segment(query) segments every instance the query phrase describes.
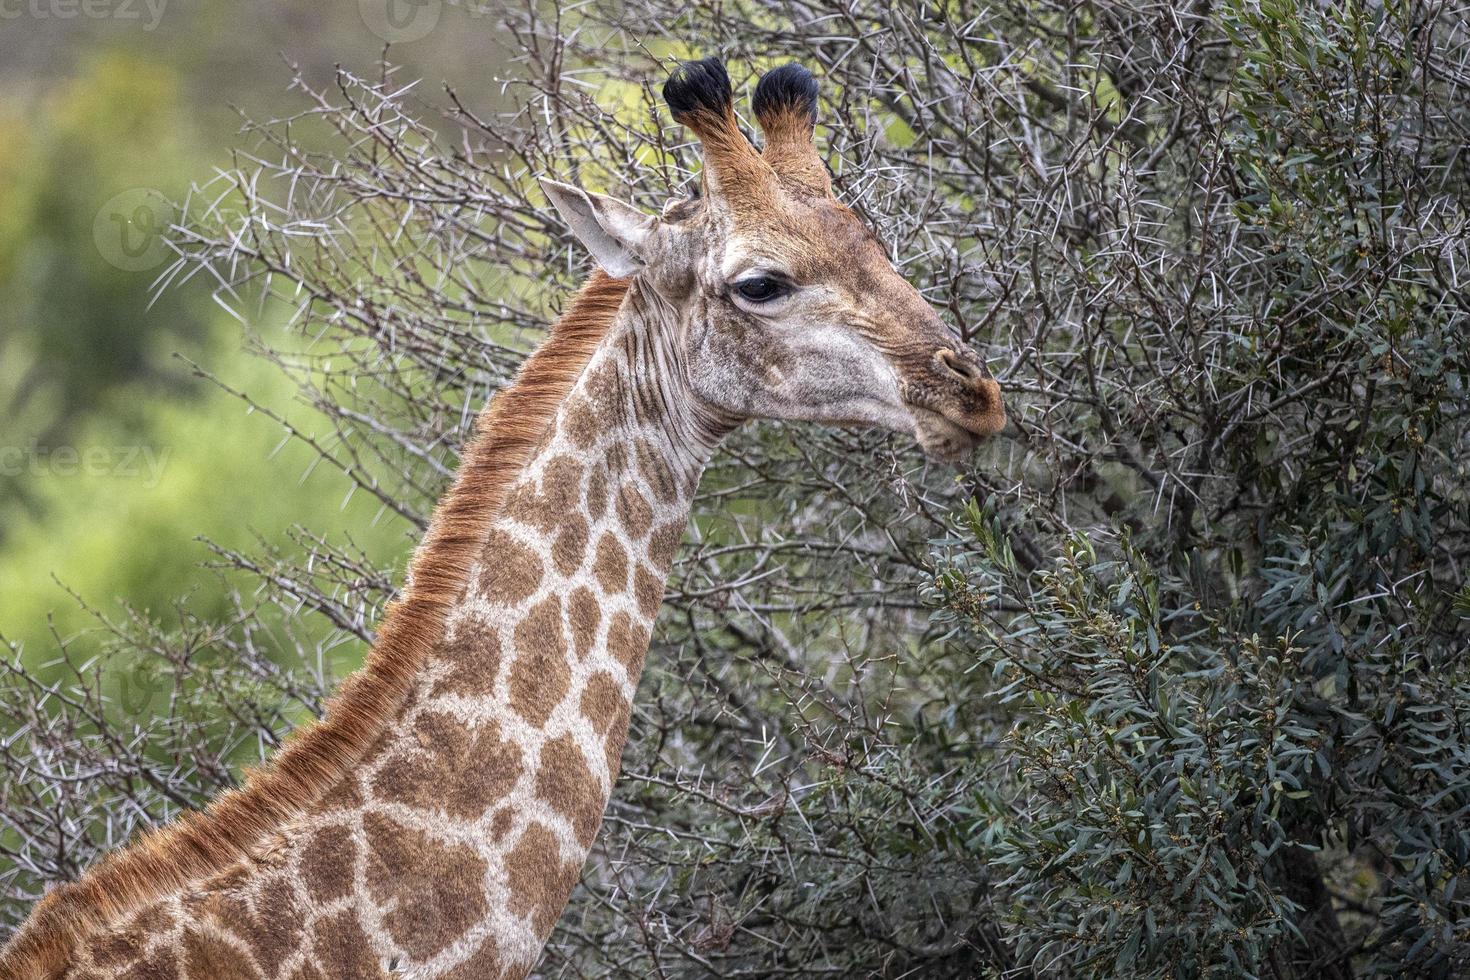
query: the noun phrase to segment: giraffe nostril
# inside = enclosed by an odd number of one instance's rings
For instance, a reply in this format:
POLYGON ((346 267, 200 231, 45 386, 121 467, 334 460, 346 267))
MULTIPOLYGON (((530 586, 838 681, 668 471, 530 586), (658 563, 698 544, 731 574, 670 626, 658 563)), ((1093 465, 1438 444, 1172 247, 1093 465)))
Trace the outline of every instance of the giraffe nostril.
POLYGON ((988 375, 976 360, 948 349, 941 349, 936 354, 936 361, 941 373, 969 388, 981 388, 988 375))

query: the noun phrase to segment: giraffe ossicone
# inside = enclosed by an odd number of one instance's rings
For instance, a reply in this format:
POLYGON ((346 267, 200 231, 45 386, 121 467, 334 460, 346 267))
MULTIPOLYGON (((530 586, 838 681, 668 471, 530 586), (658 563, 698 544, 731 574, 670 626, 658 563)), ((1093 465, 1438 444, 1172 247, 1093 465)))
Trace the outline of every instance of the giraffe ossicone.
POLYGON ((533 967, 578 878, 616 778, 644 656, 702 469, 726 434, 755 418, 880 426, 913 434, 930 454, 953 458, 1003 427, 999 386, 892 264, 869 229, 835 197, 813 139, 818 97, 812 75, 793 64, 762 77, 752 103, 766 141, 759 152, 738 129, 725 67, 711 59, 679 66, 663 89, 675 119, 692 129, 703 149, 702 193, 670 204, 659 217, 563 183, 543 182, 548 197, 600 267, 511 385, 492 400, 363 670, 348 679, 320 722, 302 731, 240 791, 104 860, 77 882, 53 889, 0 957, 0 976, 89 978, 524 977, 533 967))

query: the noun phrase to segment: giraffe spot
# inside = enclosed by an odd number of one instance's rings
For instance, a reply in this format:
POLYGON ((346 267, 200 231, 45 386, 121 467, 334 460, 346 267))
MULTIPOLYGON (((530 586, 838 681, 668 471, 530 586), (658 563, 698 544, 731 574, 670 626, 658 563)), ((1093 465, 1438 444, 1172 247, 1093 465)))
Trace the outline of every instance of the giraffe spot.
POLYGON ((541 495, 533 480, 525 479, 513 487, 506 498, 505 515, 520 523, 542 531, 550 531, 554 525, 542 525, 547 516, 547 509, 541 505, 541 495))
POLYGON ((562 631, 560 597, 551 596, 533 608, 515 629, 516 657, 510 668, 509 684, 512 708, 534 724, 543 724, 566 693, 570 683, 570 669, 562 631))
POLYGON ((609 777, 615 778, 619 768, 620 757, 630 720, 630 704, 623 695, 621 687, 611 675, 600 671, 588 680, 581 699, 580 710, 604 742, 609 777))
POLYGON ((118 967, 133 962, 145 954, 149 938, 140 928, 132 927, 96 935, 87 941, 87 953, 92 962, 99 967, 118 967))
MULTIPOLYGON (((174 980, 179 974, 177 953, 171 946, 161 946, 147 956, 147 958, 122 972, 111 975, 113 980, 174 980)), ((199 974, 207 977, 211 974, 199 974)))
POLYGON ((172 910, 160 904, 155 904, 139 911, 132 921, 137 927, 150 934, 156 934, 171 930, 177 923, 176 916, 172 910))
POLYGON ((653 491, 657 499, 666 505, 675 503, 679 498, 679 488, 673 472, 668 463, 665 453, 646 440, 639 440, 636 447, 638 467, 646 483, 653 491))
POLYGON ((612 675, 600 670, 589 678, 583 691, 579 710, 600 736, 604 736, 628 711, 628 704, 622 693, 621 686, 612 675))
POLYGON ((594 644, 601 619, 601 609, 593 592, 584 586, 578 586, 572 593, 569 601, 568 610, 569 621, 575 653, 579 659, 585 659, 594 644))
POLYGON ((238 923, 247 928, 253 919, 253 912, 243 896, 244 885, 238 878, 238 872, 233 872, 223 880, 216 879, 210 883, 210 887, 196 891, 186 896, 182 903, 190 920, 195 921, 211 918, 222 923, 238 923), (234 881, 229 880, 233 875, 234 881))
POLYGON ((414 734, 419 748, 400 752, 381 765, 374 779, 374 789, 381 798, 426 810, 442 810, 455 818, 474 819, 509 792, 525 768, 520 747, 501 737, 498 726, 492 722, 471 727, 446 713, 425 710, 415 721, 414 734))
POLYGON ((625 667, 630 677, 636 677, 641 670, 650 640, 648 631, 634 622, 628 613, 620 611, 614 615, 609 628, 607 644, 609 654, 625 667))
POLYGON ((601 822, 606 801, 599 782, 589 767, 584 754, 570 735, 563 735, 543 745, 541 752, 536 780, 537 795, 569 820, 579 843, 590 848, 601 822))
POLYGON ((574 457, 569 455, 558 455, 545 465, 541 479, 542 492, 557 506, 564 511, 575 506, 581 495, 581 482, 585 466, 574 457))
POLYGON ((580 449, 588 449, 594 444, 599 434, 598 416, 587 398, 576 398, 569 401, 564 411, 562 430, 573 445, 580 449))
POLYGON ((544 939, 550 932, 565 905, 580 872, 580 864, 562 861, 557 839, 543 824, 531 823, 505 859, 511 912, 516 915, 530 916, 535 934, 544 939))
MULTIPOLYGON (((360 808, 364 801, 359 785, 356 772, 349 772, 322 798, 322 808, 327 811, 342 809, 353 810, 360 808)), ((361 768, 367 768, 377 754, 375 750, 369 750, 369 756, 365 756, 361 764, 361 768)))
POLYGON ((607 447, 604 459, 607 470, 610 476, 619 477, 628 470, 629 460, 627 448, 621 443, 612 443, 607 447))
POLYGON ((502 529, 491 529, 482 554, 482 572, 479 584, 480 593, 491 601, 497 601, 510 605, 524 600, 534 593, 540 583, 543 573, 541 561, 532 550, 502 529))
POLYGON ((663 579, 650 571, 640 563, 635 570, 634 594, 640 609, 645 617, 652 619, 656 616, 663 599, 663 579))
POLYGON ((314 924, 313 958, 322 973, 334 978, 386 978, 387 974, 372 951, 369 939, 359 924, 353 911, 349 909, 321 919, 314 924))
POLYGON ((499 980, 506 975, 508 964, 502 961, 500 950, 493 936, 487 935, 469 959, 444 974, 444 980, 499 980))
POLYGON ((609 361, 605 361, 588 372, 584 385, 590 410, 603 419, 612 416, 620 417, 623 413, 623 385, 615 365, 609 361))
POLYGON ((514 820, 514 812, 510 806, 503 806, 494 813, 491 824, 491 838, 496 841, 502 840, 510 830, 514 820))
POLYGON ((654 531, 648 543, 648 556, 655 570, 662 574, 667 574, 672 565, 685 531, 685 522, 673 522, 661 526, 654 531))
POLYGON ((620 488, 617 499, 617 512, 627 534, 632 540, 641 540, 648 532, 652 525, 653 514, 650 506, 632 483, 624 483, 620 488))
POLYGON ((208 977, 212 980, 257 980, 257 972, 246 963, 239 949, 215 937, 203 935, 196 928, 189 928, 184 932, 183 943, 187 975, 191 977, 208 977))
POLYGON ((484 917, 488 910, 484 890, 485 862, 469 846, 447 843, 373 812, 363 819, 369 850, 366 880, 370 895, 381 905, 394 904, 382 921, 396 943, 417 961, 432 957, 463 935, 466 930, 484 917))
POLYGON ((262 886, 252 903, 254 913, 249 930, 242 929, 239 923, 231 920, 222 920, 222 924, 243 935, 252 950, 257 964, 270 976, 274 976, 292 953, 300 946, 303 929, 303 911, 289 882, 283 877, 275 877, 262 886))
POLYGON ((99 967, 119 968, 144 957, 151 937, 165 933, 172 929, 174 922, 172 914, 157 904, 145 907, 125 921, 122 927, 95 935, 86 943, 86 950, 92 962, 99 967))
POLYGON ((611 533, 604 533, 598 541, 593 569, 594 574, 607 594, 618 594, 627 591, 629 569, 627 552, 611 533))
POLYGON ((585 507, 589 518, 593 521, 599 520, 607 510, 609 491, 609 486, 605 466, 599 465, 594 467, 589 477, 586 490, 585 507))
POLYGON ((569 513, 565 517, 552 549, 553 562, 557 572, 564 576, 570 575, 580 567, 586 554, 589 532, 586 520, 576 513, 569 513))
POLYGON ((308 962, 299 966, 291 975, 290 980, 330 980, 326 976, 319 971, 312 963, 308 962))
POLYGON ((492 629, 477 623, 467 623, 455 632, 454 638, 445 644, 440 655, 449 665, 448 672, 436 681, 432 693, 471 696, 484 694, 492 691, 502 660, 502 652, 499 637, 492 629))
POLYGON ((352 870, 355 858, 355 848, 349 828, 334 825, 323 828, 312 835, 303 849, 301 863, 301 875, 308 894, 314 903, 325 904, 346 896, 352 886, 352 870))
POLYGON ((583 465, 570 456, 560 455, 548 462, 543 470, 539 490, 532 480, 525 480, 513 490, 506 504, 506 514, 521 523, 549 533, 559 527, 567 514, 575 511, 580 501, 583 465))

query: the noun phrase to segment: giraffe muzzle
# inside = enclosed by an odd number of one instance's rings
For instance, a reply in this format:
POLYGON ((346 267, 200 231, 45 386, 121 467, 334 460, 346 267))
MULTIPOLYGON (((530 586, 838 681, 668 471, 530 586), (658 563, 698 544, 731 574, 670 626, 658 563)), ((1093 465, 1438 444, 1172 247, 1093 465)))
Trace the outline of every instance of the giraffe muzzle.
POLYGON ((904 399, 915 418, 915 435, 926 452, 944 458, 955 458, 969 451, 982 440, 1001 431, 1007 421, 1000 388, 978 357, 963 347, 943 346, 937 348, 920 370, 904 385, 904 399))

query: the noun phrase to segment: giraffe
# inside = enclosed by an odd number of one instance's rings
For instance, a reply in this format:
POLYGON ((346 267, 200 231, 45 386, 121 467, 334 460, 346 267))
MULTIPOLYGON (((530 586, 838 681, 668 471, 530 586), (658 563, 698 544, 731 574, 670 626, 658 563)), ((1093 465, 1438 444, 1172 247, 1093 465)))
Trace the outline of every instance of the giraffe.
POLYGON ((956 459, 1005 425, 999 385, 893 266, 868 226, 837 200, 814 141, 817 83, 805 68, 788 64, 761 77, 751 103, 766 144, 759 152, 738 128, 728 73, 717 59, 679 64, 663 88, 672 116, 696 135, 705 155, 699 191, 652 216, 614 199, 546 179, 542 189, 598 267, 513 382, 488 405, 363 668, 346 680, 320 720, 299 732, 240 789, 103 860, 77 881, 51 890, 0 956, 0 977, 147 978, 526 977, 579 879, 614 783, 651 632, 704 466, 728 433, 749 419, 803 420, 910 432, 931 456, 956 459))

